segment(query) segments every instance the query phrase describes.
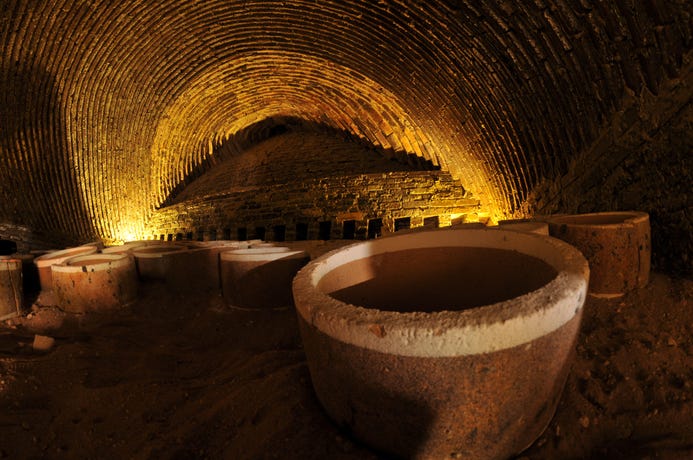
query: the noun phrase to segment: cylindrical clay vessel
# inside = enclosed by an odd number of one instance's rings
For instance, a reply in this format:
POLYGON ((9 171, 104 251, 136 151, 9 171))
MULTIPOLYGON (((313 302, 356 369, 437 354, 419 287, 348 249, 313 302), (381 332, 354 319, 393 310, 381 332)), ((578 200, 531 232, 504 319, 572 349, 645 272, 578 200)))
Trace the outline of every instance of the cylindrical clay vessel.
POLYGON ((175 292, 192 292, 214 290, 220 289, 220 272, 219 253, 240 248, 247 248, 247 244, 241 242, 228 240, 218 240, 207 242, 195 242, 190 249, 175 252, 167 255, 167 266, 165 272, 165 280, 170 289, 175 292))
POLYGON ((551 235, 572 244, 580 250, 589 262, 590 272, 589 293, 599 297, 618 297, 633 289, 646 286, 649 280, 651 249, 650 242, 651 238, 649 216, 646 212, 609 212, 556 216, 548 219, 551 235))
POLYGON ((137 276, 133 257, 126 254, 92 254, 70 258, 60 264, 52 266, 53 284, 59 307, 66 311, 77 313, 111 310, 127 304, 135 300, 137 295, 137 276))
POLYGON ((311 259, 305 251, 292 251, 286 247, 262 247, 255 248, 232 250, 220 253, 220 266, 222 293, 227 303, 233 306, 249 308, 263 308, 284 307, 292 304, 292 281, 295 274, 311 259))
POLYGON ((321 404, 334 421, 374 449, 407 458, 507 458, 525 449, 540 435, 552 418, 568 373, 581 320, 589 270, 585 258, 573 247, 549 236, 490 229, 452 229, 409 234, 360 243, 327 254, 312 261, 298 273, 293 282, 294 300, 313 385, 321 404))
POLYGON ((52 282, 52 275, 51 266, 57 264, 63 263, 67 259, 80 255, 86 255, 96 253, 98 249, 95 245, 90 244, 86 245, 80 246, 49 252, 34 259, 34 264, 37 266, 40 286, 42 291, 51 291, 53 287, 52 282))
POLYGON ((132 250, 132 254, 135 258, 137 268, 137 272, 141 280, 165 280, 167 276, 167 269, 169 264, 167 258, 177 252, 188 250, 187 246, 176 244, 160 244, 158 245, 151 245, 136 247, 132 250))
POLYGON ((22 260, 9 257, 0 259, 0 321, 17 316, 21 314, 23 298, 22 260))
POLYGON ((542 235, 549 235, 549 225, 545 222, 530 220, 519 219, 515 220, 509 220, 499 221, 497 229, 526 232, 536 233, 542 235))

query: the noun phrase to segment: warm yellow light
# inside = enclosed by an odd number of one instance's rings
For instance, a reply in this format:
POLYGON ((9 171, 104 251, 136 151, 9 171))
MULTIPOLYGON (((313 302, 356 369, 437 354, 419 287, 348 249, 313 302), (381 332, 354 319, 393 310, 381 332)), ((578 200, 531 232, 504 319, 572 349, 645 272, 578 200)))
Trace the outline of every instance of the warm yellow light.
POLYGON ((114 237, 105 243, 112 245, 120 245, 126 242, 131 241, 135 241, 143 239, 144 231, 144 225, 139 222, 134 223, 121 224, 114 237))

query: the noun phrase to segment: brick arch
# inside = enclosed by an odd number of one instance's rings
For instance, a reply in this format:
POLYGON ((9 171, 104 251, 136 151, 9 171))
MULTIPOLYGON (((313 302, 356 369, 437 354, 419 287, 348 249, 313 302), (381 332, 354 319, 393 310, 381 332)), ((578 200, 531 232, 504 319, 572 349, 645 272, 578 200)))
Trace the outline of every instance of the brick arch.
MULTIPOLYGON (((0 156, 5 172, 40 156, 38 144, 61 143, 61 156, 48 168, 41 168, 37 180, 58 183, 64 205, 52 219, 28 218, 43 211, 37 197, 29 195, 22 209, 3 210, 2 221, 29 223, 45 230, 57 225, 85 240, 94 232, 107 239, 144 231, 147 215, 179 181, 211 152, 210 145, 263 117, 289 114, 348 128, 369 140, 429 158, 454 175, 488 207, 488 213, 503 215, 519 212, 538 183, 561 179, 581 153, 603 144, 634 118, 641 117, 639 103, 660 94, 667 81, 679 79, 691 46, 691 21, 685 2, 570 2, 563 0, 536 2, 386 0, 381 2, 288 0, 247 2, 222 0, 147 2, 139 0, 76 2, 68 0, 13 0, 0 13, 0 82, 12 87, 17 67, 42 69, 54 79, 60 107, 39 103, 30 108, 14 107, 17 112, 55 111, 62 114, 59 136, 25 144, 6 142, 0 156), (297 89, 288 82, 293 69, 305 72, 297 89), (328 81, 320 76, 331 72, 338 78, 328 81), (184 126, 189 119, 199 131, 184 126), (624 109, 633 109, 621 118, 616 118, 624 109), (70 225, 86 218, 90 224, 70 225), (274 78, 259 78, 263 71, 274 78)), ((17 191, 3 184, 0 198, 11 201, 17 191)), ((21 134, 30 137, 44 131, 25 125, 21 134)), ((49 117, 37 112, 33 123, 51 122, 49 117)), ((657 119, 647 125, 657 130, 657 119)))

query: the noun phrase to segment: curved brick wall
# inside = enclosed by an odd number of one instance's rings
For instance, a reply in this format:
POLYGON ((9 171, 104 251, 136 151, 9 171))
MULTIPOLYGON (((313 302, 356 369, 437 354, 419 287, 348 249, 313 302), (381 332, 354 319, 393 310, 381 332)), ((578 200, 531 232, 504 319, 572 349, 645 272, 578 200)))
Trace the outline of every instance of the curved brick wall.
POLYGON ((435 225, 448 225, 454 221, 478 220, 479 202, 468 194, 459 181, 453 179, 448 172, 435 170, 428 164, 410 164, 386 151, 366 147, 331 130, 307 129, 297 126, 234 155, 227 153, 227 158, 193 181, 172 199, 172 204, 154 212, 149 224, 151 234, 146 237, 170 239, 258 238, 272 240, 281 239, 354 238, 367 237, 369 221, 381 221, 381 233, 394 232, 397 226, 422 226, 426 221, 435 225), (281 235, 275 235, 275 228, 283 229, 281 235), (305 229, 302 237, 297 229, 301 226, 305 229))
MULTIPOLYGON (((199 0, 135 1, 7 0, 0 13, 0 221, 60 239, 125 239, 149 233, 149 217, 193 174, 212 164, 216 148, 245 129, 269 117, 293 117, 341 129, 375 146, 414 154, 447 172, 481 203, 482 211, 494 218, 539 209, 563 208, 553 191, 580 195, 586 188, 567 186, 574 169, 604 170, 598 163, 623 143, 634 146, 628 156, 636 159, 649 156, 641 142, 628 143, 622 135, 632 128, 666 138, 672 127, 690 123, 685 107, 690 97, 691 18, 689 1, 572 1, 562 0, 517 2, 479 1, 263 1, 199 0)), ((681 187, 664 182, 661 196, 640 202, 638 208, 653 211, 681 195, 681 187)), ((661 141, 658 166, 677 170, 689 164, 686 156, 670 159, 665 143, 661 141)), ((649 187, 648 174, 630 174, 649 187)), ((690 228, 690 215, 677 228, 690 228)), ((615 200, 610 206, 625 206, 626 200, 615 200)), ((599 180, 584 186, 600 188, 599 180)))

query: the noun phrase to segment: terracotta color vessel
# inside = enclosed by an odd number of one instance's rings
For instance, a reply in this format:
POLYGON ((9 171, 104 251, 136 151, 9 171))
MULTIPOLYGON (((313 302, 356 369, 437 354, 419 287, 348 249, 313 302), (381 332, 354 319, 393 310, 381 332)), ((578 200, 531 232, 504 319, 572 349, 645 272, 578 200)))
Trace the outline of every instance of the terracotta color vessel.
POLYGON ((165 280, 170 289, 179 292, 192 292, 200 290, 217 290, 221 288, 219 255, 223 252, 242 248, 246 250, 248 243, 229 240, 217 240, 205 242, 193 242, 190 249, 169 254, 166 259, 165 280))
POLYGON ((24 298, 39 291, 40 289, 38 268, 34 263, 35 255, 28 253, 15 253, 10 256, 0 256, 0 260, 5 259, 19 259, 22 263, 22 281, 24 298))
POLYGON ((633 289, 646 286, 649 280, 651 249, 650 243, 651 237, 649 215, 643 212, 605 212, 599 213, 556 216, 548 219, 551 235, 572 244, 582 252, 589 262, 591 274, 589 288, 590 294, 601 297, 618 297, 633 289))
POLYGON ((134 260, 132 256, 124 254, 92 254, 70 258, 62 263, 52 266, 54 290, 58 301, 58 306, 65 311, 79 313, 109 310, 123 306, 135 300, 137 293, 137 278, 134 260))
POLYGON ((548 223, 537 221, 518 219, 516 220, 506 220, 498 222, 498 229, 516 231, 528 232, 543 235, 549 235, 549 228, 548 223))
POLYGON ((223 296, 228 304, 239 307, 252 308, 263 308, 284 307, 292 304, 292 296, 291 289, 293 277, 310 259, 309 255, 303 251, 292 251, 285 247, 263 247, 228 251, 220 253, 220 267, 222 291, 223 296))
POLYGON ((8 257, 0 259, 0 321, 20 315, 22 310, 23 295, 22 264, 22 259, 8 257))
POLYGON ((39 282, 42 291, 48 291, 52 290, 52 277, 51 266, 57 264, 63 263, 67 259, 80 255, 86 255, 96 253, 98 249, 96 245, 90 244, 74 247, 47 253, 35 258, 33 263, 38 267, 39 282))
POLYGON ((374 449, 405 458, 508 458, 529 446, 543 431, 553 415, 568 373, 581 319, 589 272, 586 260, 574 247, 548 236, 502 230, 453 228, 373 240, 333 251, 309 263, 294 279, 293 290, 297 314, 314 388, 322 405, 335 422, 374 449))
POLYGON ((131 252, 135 259, 138 274, 141 280, 165 280, 167 275, 168 257, 176 252, 188 250, 186 246, 177 244, 169 244, 160 244, 135 247, 131 252))

